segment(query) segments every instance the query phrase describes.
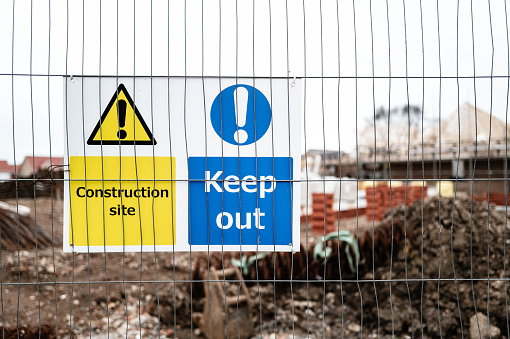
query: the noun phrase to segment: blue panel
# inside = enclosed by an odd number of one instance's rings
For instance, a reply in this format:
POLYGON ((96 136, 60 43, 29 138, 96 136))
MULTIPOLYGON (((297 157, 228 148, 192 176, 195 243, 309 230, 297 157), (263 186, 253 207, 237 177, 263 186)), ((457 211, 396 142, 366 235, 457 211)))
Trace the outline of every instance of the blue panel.
POLYGON ((288 157, 222 157, 189 157, 190 174, 189 191, 190 206, 189 210, 188 241, 190 245, 258 245, 289 245, 292 241, 292 177, 293 159, 288 157))

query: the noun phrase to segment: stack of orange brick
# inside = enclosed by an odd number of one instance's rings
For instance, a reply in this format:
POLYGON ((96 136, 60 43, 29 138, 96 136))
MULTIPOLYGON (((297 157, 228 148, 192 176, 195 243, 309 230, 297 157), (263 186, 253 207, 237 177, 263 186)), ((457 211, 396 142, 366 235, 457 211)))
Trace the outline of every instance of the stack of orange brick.
POLYGON ((485 195, 485 201, 489 200, 490 203, 493 203, 497 205, 505 206, 507 203, 507 201, 510 202, 510 194, 507 196, 505 196, 505 193, 501 193, 491 192, 490 194, 486 192, 485 195))
POLYGON ((385 197, 386 193, 384 189, 388 189, 388 193, 390 188, 382 186, 372 188, 374 187, 366 187, 366 199, 367 203, 366 210, 366 215, 368 220, 382 220, 383 215, 385 211, 389 206, 389 201, 386 201, 385 197))
POLYGON ((422 192, 426 197, 426 186, 424 191, 423 187, 419 186, 407 186, 392 187, 391 189, 387 186, 379 186, 374 188, 370 187, 366 188, 366 198, 367 204, 366 211, 367 219, 379 221, 383 219, 384 213, 392 207, 395 207, 401 204, 411 205, 413 202, 422 198, 422 192))
POLYGON ((334 198, 334 194, 312 193, 312 213, 310 216, 313 231, 324 232, 328 233, 337 230, 337 224, 338 212, 333 209, 334 198))
POLYGON ((492 193, 485 192, 485 193, 480 195, 474 194, 473 193, 472 197, 474 201, 483 202, 487 202, 489 199, 489 202, 497 205, 504 206, 508 203, 510 203, 510 194, 507 195, 509 196, 505 196, 505 193, 495 192, 490 192, 492 193))
POLYGON ((411 205, 413 203, 417 200, 421 200, 423 195, 423 199, 427 197, 427 186, 413 186, 409 187, 408 192, 407 205, 411 205))

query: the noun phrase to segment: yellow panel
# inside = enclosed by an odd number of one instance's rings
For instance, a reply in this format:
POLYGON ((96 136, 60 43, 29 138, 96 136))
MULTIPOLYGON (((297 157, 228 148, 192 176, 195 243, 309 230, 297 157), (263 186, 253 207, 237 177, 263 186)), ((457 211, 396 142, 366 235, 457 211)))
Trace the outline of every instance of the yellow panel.
POLYGON ((69 243, 78 246, 89 246, 155 245, 172 245, 175 241, 175 182, 170 180, 175 179, 175 157, 124 157, 72 156, 70 160, 70 200, 69 243))

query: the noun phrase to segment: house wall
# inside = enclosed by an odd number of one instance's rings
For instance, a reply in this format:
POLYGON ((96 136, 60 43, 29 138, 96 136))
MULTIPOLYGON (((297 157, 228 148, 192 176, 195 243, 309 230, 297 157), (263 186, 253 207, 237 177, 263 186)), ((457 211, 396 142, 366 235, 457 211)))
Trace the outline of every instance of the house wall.
POLYGON ((17 172, 18 177, 24 178, 29 177, 30 177, 33 175, 32 164, 26 161, 24 161, 19 167, 18 171, 17 172))
POLYGON ((11 173, 9 172, 0 172, 0 182, 3 182, 9 180, 11 177, 11 173))

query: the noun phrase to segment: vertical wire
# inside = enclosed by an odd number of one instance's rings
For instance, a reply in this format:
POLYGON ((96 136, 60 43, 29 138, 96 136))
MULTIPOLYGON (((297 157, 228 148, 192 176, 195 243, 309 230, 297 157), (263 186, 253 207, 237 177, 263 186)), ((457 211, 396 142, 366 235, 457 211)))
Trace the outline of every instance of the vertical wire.
POLYGON ((11 44, 12 48, 11 57, 11 86, 12 104, 11 102, 12 110, 12 149, 14 157, 14 180, 16 188, 16 212, 18 227, 18 298, 16 308, 16 331, 18 339, 19 339, 19 300, 21 289, 21 273, 20 258, 19 251, 20 253, 19 234, 19 206, 18 183, 18 176, 16 162, 16 139, 14 135, 15 128, 14 127, 15 122, 14 121, 14 37, 16 0, 13 0, 12 5, 12 40, 11 44))
MULTIPOLYGON (((154 203, 155 196, 152 194, 152 215, 153 237, 153 248, 155 269, 156 279, 156 296, 157 302, 158 324, 158 338, 162 337, 161 336, 161 318, 160 307, 159 286, 158 265, 157 261, 156 244, 155 212, 154 203)), ((154 111, 153 98, 153 24, 153 1, 151 0, 151 26, 150 30, 151 32, 151 60, 150 64, 151 70, 150 74, 151 84, 151 128, 154 133, 154 116, 153 109, 154 111)), ((153 184, 154 190, 156 187, 156 174, 155 151, 155 146, 153 141, 152 145, 153 161, 153 184)), ((136 171, 137 177, 137 186, 138 184, 138 170, 136 171)), ((170 158, 170 167, 172 167, 172 162, 170 158)), ((173 207, 171 207, 172 213, 173 215, 173 207)), ((140 265, 141 269, 144 266, 140 265)), ((136 144, 135 146, 135 152, 136 152, 136 144)), ((136 159, 136 153, 135 154, 135 161, 136 159)), ((136 143, 136 137, 135 140, 135 145, 136 143)), ((141 326, 140 327, 140 333, 141 331, 141 326)))
MULTIPOLYGON (((141 338, 141 295, 142 285, 143 263, 143 232, 141 214, 141 206, 139 197, 137 197, 137 203, 139 212, 138 216, 140 236, 140 263, 139 278, 138 301, 138 316, 139 334, 141 338)), ((136 0, 133 0, 133 76, 133 109, 135 112, 136 106, 136 0)), ((139 186, 138 166, 137 159, 136 136, 136 130, 133 131, 134 137, 133 145, 134 157, 135 180, 138 190, 139 186)), ((152 119, 152 77, 150 78, 151 114, 152 119)), ((152 71, 152 41, 151 43, 151 73, 152 71)), ((135 124, 135 114, 133 114, 133 127, 135 124)), ((119 139, 119 151, 121 148, 120 137, 119 139)), ((151 40, 152 38, 152 20, 151 22, 151 40)), ((117 107, 118 105, 118 91, 117 93, 117 107)), ((146 182, 143 180, 142 185, 146 182)), ((120 133, 120 125, 118 130, 120 133)), ((126 308, 127 306, 127 298, 126 300, 126 308)), ((153 126, 152 127, 152 131, 154 131, 153 126)), ((154 168, 154 161, 153 166, 154 168)))
MULTIPOLYGON (((507 10, 506 1, 503 1, 504 5, 505 13, 505 17, 507 52, 507 59, 508 63, 507 68, 507 95, 506 102, 505 125, 508 126, 508 110, 509 106, 510 86, 510 50, 508 22, 507 10)), ((508 303, 507 277, 506 264, 506 247, 507 235, 508 217, 505 220, 504 238, 503 247, 504 253, 503 258, 504 280, 505 300, 507 335, 507 337, 510 337, 510 331, 508 303)), ((505 183, 505 214, 508 215, 508 128, 505 131, 505 159, 504 163, 505 183)))
MULTIPOLYGON (((85 189, 87 189, 87 161, 86 152, 85 121, 84 114, 85 116, 84 101, 84 86, 85 78, 83 77, 84 73, 85 55, 84 50, 85 52, 85 1, 83 0, 82 3, 82 51, 81 70, 81 106, 82 126, 82 130, 83 150, 84 154, 83 158, 84 164, 84 169, 85 189)), ((86 229, 87 251, 87 262, 89 302, 89 337, 92 338, 91 325, 92 320, 91 305, 91 285, 90 257, 89 234, 88 209, 88 198, 85 198, 85 217, 86 229)), ((73 303, 74 293, 71 296, 71 303, 73 303)))
MULTIPOLYGON (((235 41, 236 45, 235 56, 236 59, 235 64, 235 88, 236 86, 235 94, 236 98, 235 99, 235 109, 237 113, 239 108, 238 105, 238 91, 237 93, 238 85, 238 78, 239 56, 239 48, 238 43, 239 45, 238 18, 238 0, 235 0, 235 41)), ((241 159, 240 154, 240 146, 238 141, 237 146, 238 168, 239 174, 240 178, 241 159)), ((240 229, 239 233, 240 241, 240 245, 239 256, 242 261, 242 233, 240 229)), ((241 194, 239 194, 239 204, 240 214, 242 214, 242 209, 241 194)), ((238 288, 238 300, 241 286, 241 281, 238 288)), ((238 132, 239 128, 236 119, 236 131, 238 132)), ((238 313, 238 302, 236 306, 238 313)), ((238 333, 239 331, 239 322, 238 324, 238 333)), ((241 220, 240 225, 241 227, 241 220)))
MULTIPOLYGON (((370 11, 370 22, 371 44, 371 57, 372 79, 372 97, 373 107, 374 129, 374 164, 372 196, 372 201, 376 200, 375 199, 375 188, 376 168, 378 148, 377 149, 376 116, 375 82, 374 48, 372 4, 372 0, 369 1, 370 11)), ((379 308, 377 290, 375 280, 375 219, 372 217, 372 272, 374 292, 376 304, 377 314, 377 334, 379 338, 380 332, 380 312, 379 308)), ((375 206, 372 202, 372 216, 375 215, 375 206)), ((340 200, 339 202, 339 215, 340 213, 340 200)), ((339 156, 341 157, 340 149, 339 147, 339 156)))
MULTIPOLYGON (((273 292, 274 314, 274 330, 277 334, 277 315, 276 292, 276 227, 275 218, 275 204, 274 193, 272 196, 272 206, 273 214, 272 212, 273 232, 273 292)), ((270 59, 270 107, 273 107, 273 68, 272 63, 273 59, 272 46, 272 7, 271 0, 268 1, 269 24, 269 35, 270 41, 269 45, 270 59)), ((274 140, 274 118, 271 114, 271 141, 272 163, 273 182, 271 184, 277 185, 274 180, 275 172, 275 164, 274 157, 275 159, 274 140)))
MULTIPOLYGON (((235 34, 236 50, 235 54, 236 58, 235 66, 235 84, 236 88, 235 92, 235 108, 236 112, 239 112, 238 101, 238 90, 239 62, 239 33, 238 4, 238 0, 235 0, 235 34)), ((239 211, 240 215, 239 220, 239 257, 242 262, 242 251, 242 224, 241 220, 242 210, 242 196, 239 192, 239 211)), ((238 337, 240 337, 239 302, 240 293, 243 279, 243 275, 241 273, 241 278, 239 282, 237 294, 236 310, 237 314, 237 327, 238 337)), ((237 142, 238 171, 240 178, 241 168, 240 143, 237 142)), ((236 130, 238 134, 239 128, 236 116, 236 130)), ((228 316, 228 313, 225 314, 228 316)))
MULTIPOLYGON (((323 153, 322 157, 323 167, 323 178, 322 182, 323 194, 323 223, 324 227, 323 232, 323 238, 325 242, 326 236, 326 190, 325 186, 326 166, 325 162, 326 156, 326 148, 325 121, 324 93, 324 70, 323 39, 323 31, 322 4, 322 0, 320 0, 319 3, 320 34, 321 52, 321 60, 320 64, 321 68, 321 114, 322 122, 323 144, 323 153)), ((323 266, 324 264, 323 273, 324 278, 323 283, 322 311, 322 338, 325 338, 325 310, 326 288, 326 275, 327 257, 328 256, 324 255, 323 266)))
MULTIPOLYGON (((67 160, 69 167, 69 173, 70 171, 70 165, 69 142, 69 133, 68 100, 68 75, 69 53, 69 0, 66 0, 66 52, 65 73, 66 77, 65 86, 65 124, 66 142, 67 160)), ((71 295, 74 295, 75 264, 74 234, 74 228, 72 216, 72 196, 69 191, 69 208, 71 239, 72 258, 71 289, 71 295)), ((72 316, 73 304, 71 301, 70 305, 69 320, 69 338, 72 339, 72 322, 73 318, 72 316)), ((65 241, 69 241, 69 239, 64 239, 65 241)), ((68 180, 69 184, 70 186, 70 180, 68 180)), ((19 241, 19 234, 18 236, 18 243, 19 241)), ((19 333, 17 338, 19 339, 19 333)))
MULTIPOLYGON (((3 283, 3 261, 1 243, 1 230, 0 232, 0 289, 1 309, 2 315, 1 313, 2 323, 2 338, 5 338, 5 319, 4 306, 3 283)), ((15 0, 13 0, 13 23, 11 52, 12 64, 11 76, 13 79, 14 73, 13 67, 14 45, 14 4, 15 0)), ((13 120, 12 127, 12 136, 14 141, 15 132, 14 127, 14 106, 12 106, 12 116, 13 120)), ((17 186, 16 161, 14 160, 15 181, 16 189, 16 196, 17 194, 17 186)), ((12 104, 14 101, 14 87, 15 86, 11 85, 12 97, 12 104)), ((18 203, 16 203, 16 209, 18 213, 18 203)), ((15 155, 15 148, 13 143, 13 151, 15 155)), ((0 221, 0 228, 2 224, 0 221)), ((19 234, 18 236, 18 243, 19 241, 19 234)), ((18 253, 19 251, 19 245, 18 247, 18 253)))
POLYGON ((390 196, 391 216, 391 238, 390 261, 389 287, 390 301, 390 306, 392 319, 391 330, 394 337, 394 318, 392 290, 392 281, 393 259, 394 235, 393 204, 393 200, 391 188, 392 186, 391 156, 390 145, 390 129, 391 107, 391 79, 392 81, 391 72, 391 43, 390 32, 389 9, 389 5, 388 0, 386 0, 387 33, 388 43, 388 70, 389 74, 388 79, 389 83, 388 90, 388 110, 387 133, 387 149, 388 159, 390 196))
MULTIPOLYGON (((355 82, 355 131, 356 153, 356 241, 359 249, 359 201, 358 197, 359 181, 359 156, 358 133, 358 65, 357 42, 357 34, 355 0, 353 0, 352 4, 353 8, 353 21, 354 43, 354 60, 355 82)), ((356 260, 356 283, 358 291, 360 298, 360 338, 364 337, 363 336, 363 297, 359 282, 359 263, 357 258, 356 260)))
MULTIPOLYGON (((126 292, 125 283, 125 253, 126 255, 125 246, 126 241, 125 238, 125 229, 124 216, 121 214, 122 232, 122 283, 124 296, 126 296, 125 300, 126 322, 126 330, 125 335, 127 339, 128 335, 129 325, 129 317, 127 296, 126 292)), ((116 70, 115 79, 116 83, 115 90, 117 111, 118 113, 118 99, 119 93, 118 89, 119 85, 119 0, 117 0, 116 3, 116 70)), ((122 150, 120 141, 120 137, 118 142, 119 150, 119 188, 122 189, 122 150)), ((133 100, 133 105, 136 107, 135 101, 136 97, 134 91, 133 100)), ((122 195, 120 195, 121 205, 122 203, 122 195)), ((118 126, 118 134, 120 131, 120 126, 118 126)), ((136 0, 134 0, 134 6, 135 8, 136 0)), ((140 262, 140 267, 142 264, 140 262)), ((136 13, 136 10, 133 11, 136 13)))
MULTIPOLYGON (((222 71, 221 66, 221 59, 222 55, 221 50, 221 44, 222 40, 221 37, 222 33, 221 26, 221 1, 223 0, 218 0, 219 8, 219 56, 218 54, 219 60, 218 76, 219 88, 220 110, 220 120, 221 142, 221 156, 222 178, 222 183, 224 183, 224 150, 223 127, 223 121, 222 90, 221 75, 222 71)), ((227 292, 225 275, 224 252, 224 230, 225 229, 221 228, 221 256, 222 260, 223 282, 224 302, 225 306, 225 314, 228 315, 227 292)), ((224 213, 224 193, 222 189, 221 196, 221 212, 224 213)), ((229 320, 227 315, 226 318, 226 323, 227 337, 229 337, 230 330, 229 329, 229 320)))
MULTIPOLYGON (((209 169, 208 168, 207 163, 208 158, 207 137, 207 118, 206 99, 205 95, 204 72, 204 64, 205 66, 204 57, 204 1, 202 0, 201 3, 201 19, 202 23, 201 28, 201 37, 202 57, 201 59, 202 75, 201 79, 202 89, 204 120, 204 129, 205 163, 205 170, 209 169)), ((209 319, 209 338, 212 338, 212 329, 210 289, 210 223, 209 216, 210 218, 209 203, 209 192, 206 190, 205 194, 206 198, 206 209, 207 231, 207 283, 206 281, 207 289, 207 302, 209 319)), ((225 313, 225 317, 228 318, 228 304, 227 307, 227 312, 225 313)))
MULTIPOLYGON (((138 318, 139 334, 142 338, 141 329, 142 325, 141 316, 141 301, 142 285, 143 263, 143 237, 140 198, 137 196, 137 202, 139 213, 140 246, 140 261, 139 278, 138 301, 138 318)), ((133 108, 135 111, 136 105, 136 0, 134 0, 133 3, 133 72, 133 108)), ((137 188, 138 190, 139 185, 136 142, 136 133, 134 130, 134 141, 133 146, 134 154, 135 176, 137 188)), ((151 75, 150 79, 151 121, 152 119, 152 71, 152 19, 151 22, 151 75)), ((155 172, 154 165, 154 148, 153 151, 153 169, 155 172)), ((133 126, 135 121, 135 114, 133 114, 133 126)), ((152 1, 151 3, 151 18, 152 16, 152 1)), ((120 143, 120 137, 119 140, 119 149, 121 148, 120 143)), ((126 308, 127 306, 127 297, 126 299, 126 308)), ((153 125, 151 130, 154 131, 153 125)), ((146 182, 143 180, 142 185, 146 182)), ((156 270, 157 268, 157 261, 156 263, 156 270)), ((120 125, 119 127, 119 133, 120 131, 120 125)))
POLYGON ((14 55, 15 27, 15 0, 13 0, 12 21, 11 60, 11 89, 12 100, 11 104, 12 108, 12 127, 13 149, 14 167, 15 177, 16 199, 16 204, 17 226, 18 226, 17 233, 17 250, 18 272, 18 284, 17 299, 16 320, 17 338, 19 339, 20 335, 19 330, 19 316, 20 298, 21 278, 20 255, 20 231, 19 208, 18 178, 17 172, 16 159, 15 127, 15 114, 14 85, 14 55))
MULTIPOLYGON (((189 164, 189 156, 187 134, 187 121, 186 117, 187 111, 187 5, 186 7, 187 1, 184 1, 184 72, 184 102, 183 113, 184 131, 185 147, 187 163, 187 175, 188 188, 190 183, 189 179, 190 175, 189 164)), ((189 259, 190 281, 190 323, 190 337, 193 338, 193 322, 191 317, 193 313, 193 287, 192 264, 192 250, 190 246, 189 253, 189 259)), ((190 219, 190 213, 191 201, 188 193, 188 222, 191 228, 190 219)), ((189 243, 192 243, 192 231, 189 234, 189 243)))
MULTIPOLYGON (((222 19, 221 12, 221 1, 223 0, 218 0, 219 10, 219 39, 218 58, 219 62, 218 73, 219 95, 220 111, 220 120, 221 142, 221 157, 222 179, 222 184, 224 181, 224 152, 223 129, 223 112, 222 99, 221 66, 221 56, 222 58, 221 47, 222 40, 221 37, 222 33, 221 26, 222 19)), ((228 315, 227 292, 225 275, 224 246, 224 230, 225 229, 221 228, 221 257, 223 278, 223 288, 224 296, 225 314, 228 315)), ((221 208, 222 214, 224 211, 224 193, 222 189, 221 196, 221 208)), ((227 315, 226 317, 226 323, 227 337, 229 337, 230 330, 229 329, 229 320, 227 315)))
MULTIPOLYGON (((293 167, 292 169, 293 163, 289 160, 289 189, 290 193, 291 209, 291 213, 290 217, 291 223, 291 249, 290 253, 291 257, 290 283, 291 295, 291 299, 292 331, 293 336, 295 336, 295 324, 294 319, 295 315, 294 306, 293 275, 294 267, 294 254, 293 256, 294 240, 292 234, 293 219, 294 213, 293 214, 294 206, 294 183, 292 179, 293 167)), ((288 4, 288 0, 285 0, 286 26, 286 73, 287 77, 286 81, 287 87, 287 125, 289 134, 288 137, 288 145, 289 159, 291 158, 291 144, 290 109, 290 65, 289 56, 290 52, 289 47, 289 23, 288 4)), ((298 222, 298 226, 300 221, 295 221, 298 222)), ((275 180, 274 176, 272 180, 275 180)), ((275 214, 273 210, 273 215, 275 214)))
MULTIPOLYGON (((3 323, 2 330, 2 338, 5 338, 5 322, 4 305, 3 284, 3 264, 2 249, 1 242, 2 238, 1 233, 1 228, 0 231, 0 291, 1 311, 2 325, 3 323)), ((0 222, 0 229, 2 226, 2 223, 0 222)), ((13 138, 14 136, 14 128, 13 130, 13 138)), ((16 166, 14 162, 14 164, 14 169, 16 166)), ((48 76, 48 80, 49 82, 49 78, 48 76)), ((13 48, 13 46, 10 47, 13 48)), ((13 70, 12 73, 14 73, 13 70)), ((13 88, 10 89, 13 90, 13 88)), ((53 236, 52 239, 53 241, 53 236)), ((55 291, 56 294, 56 289, 55 291)), ((56 284, 55 287, 56 288, 56 284)))
MULTIPOLYGON (((52 249, 53 280, 55 303, 55 310, 56 330, 57 335, 58 333, 58 312, 56 275, 55 262, 55 252, 54 229, 54 188, 55 184, 53 174, 53 168, 52 145, 51 136, 52 138, 51 127, 51 111, 50 88, 51 47, 51 0, 48 0, 48 65, 47 69, 48 75, 47 81, 48 91, 47 93, 48 97, 48 126, 49 148, 50 162, 52 165, 50 172, 51 186, 51 227, 52 249)), ((2 311, 2 317, 3 315, 3 310, 2 311)), ((4 324, 6 322, 1 322, 4 324)), ((1 266, 1 259, 0 264, 1 266)))
POLYGON ((438 102, 439 114, 439 144, 439 187, 438 212, 439 234, 439 251, 440 256, 438 277, 437 290, 438 316, 438 320, 440 336, 442 338, 441 318, 440 309, 440 286, 441 280, 442 258, 442 239, 441 204, 441 169, 442 165, 441 154, 441 104, 442 84, 441 55, 440 28, 439 5, 439 0, 436 0, 437 20, 438 51, 439 71, 439 98, 438 102))
MULTIPOLYGON (((174 179, 174 166, 172 148, 171 125, 171 114, 170 110, 171 106, 170 83, 170 2, 167 2, 168 7, 167 16, 167 32, 168 36, 167 53, 168 57, 167 98, 167 106, 168 124, 169 122, 168 130, 169 152, 171 160, 171 167, 170 175, 172 179, 171 192, 171 200, 172 216, 171 220, 172 238, 172 258, 173 280, 173 305, 176 305, 176 278, 175 255, 175 242, 176 238, 175 231, 175 211, 174 206, 175 202, 174 195, 176 182, 174 179)), ((177 316, 176 311, 176 307, 172 307, 173 311, 174 339, 176 339, 177 316)))
MULTIPOLYGON (((257 286, 257 290, 259 305, 259 312, 260 332, 261 338, 263 334, 262 327, 262 303, 260 290, 259 271, 258 263, 259 245, 259 237, 260 231, 257 227, 257 240, 255 258, 255 266, 257 286)), ((255 31, 255 0, 252 0, 253 7, 252 8, 253 13, 252 22, 252 58, 253 66, 252 64, 253 88, 253 99, 255 96, 255 31)), ((254 143, 255 151, 255 177, 258 178, 258 169, 257 142, 254 143)), ((254 118, 255 122, 254 125, 254 129, 255 141, 257 136, 256 117, 256 100, 254 98, 253 105, 254 118)), ((256 185, 256 211, 259 211, 259 204, 258 185, 256 185)), ((260 220, 259 225, 260 227, 260 220)))
POLYGON ((425 65, 424 42, 423 15, 422 0, 420 0, 420 20, 421 36, 422 58, 422 91, 421 114, 421 151, 422 157, 421 161, 422 167, 422 186, 420 206, 421 208, 421 267, 421 283, 420 306, 420 323, 421 335, 422 339, 424 338, 423 317, 423 307, 424 285, 424 214, 424 201, 425 179, 424 150, 424 112, 425 90, 425 65))
POLYGON ((409 302, 410 311, 411 317, 411 334, 414 339, 414 320, 412 303, 408 280, 408 271, 407 248, 407 194, 409 186, 409 178, 410 156, 410 147, 411 141, 410 136, 411 132, 410 129, 411 125, 410 116, 409 83, 408 64, 408 56, 407 33, 407 26, 406 13, 405 0, 402 1, 403 7, 404 32, 405 52, 406 87, 407 105, 408 131, 407 140, 407 155, 406 178, 406 183, 404 197, 404 241, 405 281, 409 302))
POLYGON ((491 178, 490 155, 490 145, 492 133, 492 121, 493 99, 493 87, 494 53, 494 42, 492 22, 492 16, 491 12, 490 1, 487 1, 488 5, 489 23, 490 27, 491 43, 491 73, 490 77, 491 83, 490 89, 491 89, 490 101, 489 124, 488 147, 488 174, 489 178, 488 182, 487 201, 487 269, 487 316, 488 330, 490 337, 492 337, 491 333, 490 316, 490 259, 490 234, 489 230, 490 224, 490 198, 491 178))
POLYGON ((38 236, 37 213, 37 206, 36 201, 37 197, 36 192, 36 187, 35 183, 36 179, 35 156, 35 141, 34 118, 33 93, 33 79, 32 75, 33 67, 33 0, 31 0, 30 11, 30 77, 29 75, 30 83, 30 96, 31 118, 32 147, 32 163, 33 171, 32 176, 34 185, 33 186, 34 212, 35 238, 35 248, 36 270, 36 285, 38 305, 38 327, 39 337, 41 334, 41 306, 39 286, 39 273, 38 250, 38 236))
MULTIPOLYGON (((109 302, 108 285, 107 262, 106 239, 106 227, 105 204, 105 199, 103 194, 102 201, 103 233, 103 248, 105 271, 105 298, 106 302, 107 324, 107 336, 109 339, 110 333, 110 325, 109 310, 108 306, 109 302)), ((102 73, 102 57, 102 4, 101 0, 99 2, 99 75, 98 88, 99 108, 98 113, 99 121, 101 120, 102 102, 102 81, 101 77, 102 73)), ((102 124, 99 124, 99 131, 101 143, 100 146, 101 170, 101 184, 104 192, 104 156, 102 140, 103 140, 102 129, 102 124)))
POLYGON ((462 314, 459 297, 455 267, 454 252, 454 248, 453 237, 456 205, 459 168, 461 149, 461 136, 460 113, 460 100, 459 73, 459 6, 459 1, 457 1, 457 23, 456 56, 456 68, 457 96, 457 106, 458 134, 458 156, 457 161, 455 181, 454 196, 452 214, 452 224, 450 230, 450 241, 451 247, 452 265, 454 280, 457 303, 458 310, 461 330, 461 335, 464 339, 464 332, 463 327, 462 314))
MULTIPOLYGON (((339 186, 338 217, 337 231, 338 239, 340 236, 340 217, 341 211, 342 189, 342 160, 341 143, 340 120, 340 84, 341 74, 340 33, 339 3, 339 0, 336 0, 337 41, 338 71, 337 95, 338 119, 337 129, 338 139, 339 174, 339 186)), ((342 326, 341 337, 344 338, 344 305, 343 290, 340 247, 340 242, 337 240, 337 251, 340 287, 341 305, 341 322, 342 326)), ((307 262, 307 272, 308 270, 308 260, 307 262)), ((307 158, 305 152, 305 160, 307 158)), ((307 183, 307 190, 308 188, 308 181, 307 183)), ((307 247, 308 245, 308 238, 307 240, 307 247)), ((308 198, 308 192, 307 194, 307 200, 308 198)), ((308 246, 307 248, 307 254, 308 252, 308 246)), ((307 273, 307 279, 309 278, 307 273)), ((306 153, 306 146, 305 151, 306 153)), ((308 207, 308 200, 307 205, 308 207)), ((308 233, 308 226, 307 231, 308 233)))
MULTIPOLYGON (((475 127, 475 151, 474 162, 472 171, 471 192, 471 207, 470 214, 473 215, 474 199, 474 187, 476 167, 478 147, 478 137, 477 110, 476 87, 476 69, 475 48, 474 25, 473 4, 473 0, 470 0, 471 20, 472 51, 473 65, 473 79, 474 101, 475 127)), ((470 264, 471 286, 473 301, 474 308, 474 312, 477 324, 479 335, 481 338, 481 332, 476 305, 476 300, 474 287, 473 272, 473 218, 470 218, 470 264)))
MULTIPOLYGON (((272 212, 273 232, 273 292, 274 314, 274 330, 277 334, 277 315, 276 292, 276 229, 275 218, 275 208, 274 193, 272 196, 272 206, 273 214, 272 212)), ((273 55, 272 50, 272 7, 271 0, 268 0, 269 25, 269 36, 270 40, 269 45, 270 59, 270 107, 273 108, 273 70, 272 59, 273 55)), ((271 140, 272 162, 273 183, 270 183, 273 185, 274 181, 275 171, 275 164, 274 157, 275 159, 274 142, 274 118, 271 113, 272 124, 271 122, 271 140)))
MULTIPOLYGON (((303 121, 305 160, 306 193, 305 216, 305 242, 306 258, 305 256, 306 264, 306 278, 307 312, 307 336, 310 337, 310 322, 309 287, 309 259, 308 255, 309 251, 309 231, 308 233, 309 223, 308 219, 309 213, 309 176, 308 167, 307 144, 306 106, 307 84, 307 69, 306 46, 306 21, 305 0, 302 0, 303 26, 303 58, 304 62, 303 91, 303 121)), ((338 0, 337 1, 337 7, 338 5, 338 0)))

